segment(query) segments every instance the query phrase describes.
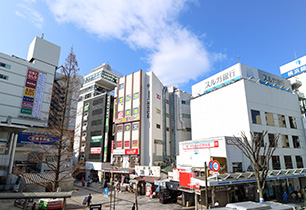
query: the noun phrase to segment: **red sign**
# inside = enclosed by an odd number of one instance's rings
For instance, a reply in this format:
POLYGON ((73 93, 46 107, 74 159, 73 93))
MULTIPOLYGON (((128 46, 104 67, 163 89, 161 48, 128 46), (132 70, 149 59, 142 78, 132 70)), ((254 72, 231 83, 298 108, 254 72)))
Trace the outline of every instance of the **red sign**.
POLYGON ((212 165, 213 171, 218 172, 220 169, 220 163, 217 161, 213 161, 212 165))
POLYGON ((138 149, 126 149, 125 152, 126 155, 131 155, 138 154, 138 149))
POLYGON ((126 148, 130 148, 130 141, 124 141, 124 147, 126 148))
POLYGON ((117 147, 115 148, 122 148, 122 141, 117 141, 117 147))
POLYGON ((195 185, 191 185, 191 178, 194 178, 195 177, 195 173, 181 172, 179 172, 179 185, 182 187, 191 188, 195 188, 195 185))
POLYGON ((199 191, 200 187, 200 186, 197 182, 196 186, 196 190, 197 188, 199 191))
POLYGON ((36 71, 29 69, 28 70, 27 78, 33 80, 37 81, 38 77, 38 74, 40 74, 36 71))
POLYGON ((22 107, 24 108, 33 109, 33 103, 28 102, 24 101, 22 103, 22 107))
POLYGON ((29 79, 27 79, 26 82, 25 86, 28 87, 35 89, 36 89, 36 87, 37 81, 29 79))
POLYGON ((101 148, 91 148, 90 154, 101 154, 101 148))
POLYGON ((113 154, 114 145, 114 141, 111 141, 111 154, 113 154))

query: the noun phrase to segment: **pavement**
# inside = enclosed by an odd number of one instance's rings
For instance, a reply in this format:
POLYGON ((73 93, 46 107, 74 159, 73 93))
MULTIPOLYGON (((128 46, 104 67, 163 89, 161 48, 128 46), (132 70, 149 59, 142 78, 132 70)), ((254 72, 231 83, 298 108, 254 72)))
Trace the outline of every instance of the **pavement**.
MULTIPOLYGON (((108 195, 104 195, 103 190, 100 184, 96 183, 92 183, 91 187, 82 187, 81 181, 75 184, 75 189, 79 189, 73 192, 72 197, 67 199, 67 205, 66 209, 83 210, 87 210, 91 208, 83 205, 82 204, 83 199, 90 193, 92 196, 92 204, 102 204, 102 209, 110 209, 110 191, 108 195)), ((160 200, 156 198, 154 199, 144 196, 137 196, 138 204, 138 209, 141 210, 169 210, 190 209, 194 209, 194 207, 183 207, 180 205, 172 203, 173 204, 163 204, 158 201, 160 200)), ((131 209, 135 200, 135 194, 125 191, 120 193, 116 192, 116 197, 115 208, 111 209, 122 210, 126 210, 131 209)), ((0 210, 20 210, 21 208, 14 206, 14 200, 0 200, 0 210)), ((114 201, 111 206, 114 207, 114 201)))

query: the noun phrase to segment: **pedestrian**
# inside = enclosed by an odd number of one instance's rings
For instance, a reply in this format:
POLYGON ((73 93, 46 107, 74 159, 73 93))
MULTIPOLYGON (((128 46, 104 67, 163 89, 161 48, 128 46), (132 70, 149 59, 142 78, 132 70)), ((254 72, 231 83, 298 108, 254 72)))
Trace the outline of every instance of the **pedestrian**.
POLYGON ((302 202, 302 195, 300 191, 299 190, 297 194, 298 200, 298 202, 302 202))
POLYGON ((287 205, 288 195, 286 191, 285 190, 283 194, 284 195, 282 195, 285 202, 287 205))
POLYGON ((135 210, 135 204, 134 202, 131 210, 135 210))
POLYGON ((89 206, 91 202, 92 198, 91 194, 89 194, 87 198, 87 206, 89 206))
POLYGON ((85 186, 85 180, 83 176, 81 182, 82 182, 82 186, 85 186))

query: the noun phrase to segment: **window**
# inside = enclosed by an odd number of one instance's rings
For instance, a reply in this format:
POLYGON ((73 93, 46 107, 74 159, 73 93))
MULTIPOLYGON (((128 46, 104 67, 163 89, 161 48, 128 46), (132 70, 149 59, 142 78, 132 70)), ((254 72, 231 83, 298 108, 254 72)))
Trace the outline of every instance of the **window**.
POLYGON ((90 98, 91 97, 91 93, 89 93, 85 95, 85 99, 90 98))
POLYGON ((269 145, 272 145, 272 147, 275 147, 275 136, 276 138, 275 134, 270 134, 269 132, 268 136, 269 140, 269 145))
POLYGON ((169 131, 169 127, 168 128, 167 126, 166 131, 169 131))
POLYGON ((256 110, 251 110, 252 119, 252 123, 255 124, 261 124, 260 112, 256 110))
POLYGON ((9 77, 5 75, 0 74, 0 79, 8 80, 9 77))
POLYGON ((90 135, 91 133, 91 136, 97 136, 102 135, 102 134, 101 130, 94 130, 96 131, 91 131, 90 135))
POLYGON ((264 139, 261 140, 262 136, 262 133, 258 132, 254 132, 254 136, 255 146, 259 143, 260 140, 261 142, 261 147, 264 147, 264 139))
POLYGON ((98 105, 96 104, 100 104, 104 102, 104 98, 100 98, 96 100, 93 100, 93 106, 98 105))
POLYGON ((10 65, 0 62, 0 67, 5 67, 3 68, 11 69, 11 65, 10 65))
POLYGON ((99 119, 91 121, 91 126, 101 125, 102 123, 102 119, 99 119))
POLYGON ((266 124, 266 125, 270 126, 274 126, 274 121, 273 114, 268 112, 265 112, 266 124))
POLYGON ((289 116, 289 120, 290 128, 297 129, 297 126, 295 117, 293 117, 289 116))
POLYGON ((156 124, 156 128, 160 129, 161 125, 160 127, 160 124, 156 124))
POLYGON ((281 140, 282 148, 289 148, 289 143, 288 136, 286 135, 282 135, 280 136, 281 140))
POLYGON ((190 119, 191 117, 191 115, 189 114, 182 114, 183 119, 184 118, 186 118, 190 119))
POLYGON ((285 128, 286 127, 285 116, 283 115, 278 114, 278 122, 280 127, 284 127, 285 128))
POLYGON ((124 87, 124 83, 120 84, 119 85, 119 90, 123 89, 124 87))
POLYGON ((92 111, 92 115, 95 115, 102 114, 103 110, 102 107, 101 109, 97 109, 92 111))
POLYGON ((272 166, 273 170, 280 170, 281 169, 280 164, 280 160, 279 156, 272 156, 272 166))
POLYGON ((188 128, 187 126, 186 131, 191 132, 191 128, 188 128))
POLYGON ((233 173, 238 172, 242 172, 242 162, 233 162, 232 165, 233 173))
POLYGON ((293 168, 292 165, 292 161, 291 156, 284 156, 285 164, 286 169, 292 169, 293 168))
POLYGON ((182 104, 190 105, 190 101, 188 101, 182 100, 182 104))
POLYGON ((295 156, 296 158, 296 162, 297 168, 304 168, 303 164, 303 160, 301 156, 295 156))
POLYGON ((299 137, 297 136, 292 136, 292 139, 294 148, 300 148, 300 146, 299 137))

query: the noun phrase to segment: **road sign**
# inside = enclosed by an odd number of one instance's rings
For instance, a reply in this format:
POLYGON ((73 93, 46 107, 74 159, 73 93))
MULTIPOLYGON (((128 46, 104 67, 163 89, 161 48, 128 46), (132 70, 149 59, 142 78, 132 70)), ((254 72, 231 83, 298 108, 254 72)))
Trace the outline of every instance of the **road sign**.
POLYGON ((212 165, 213 171, 218 172, 220 169, 220 163, 217 161, 213 161, 213 164, 212 165))
POLYGON ((104 194, 107 195, 108 195, 109 192, 108 188, 104 188, 104 194))
POLYGON ((210 170, 214 171, 212 170, 214 170, 213 167, 213 162, 215 161, 210 161, 208 165, 210 170))

